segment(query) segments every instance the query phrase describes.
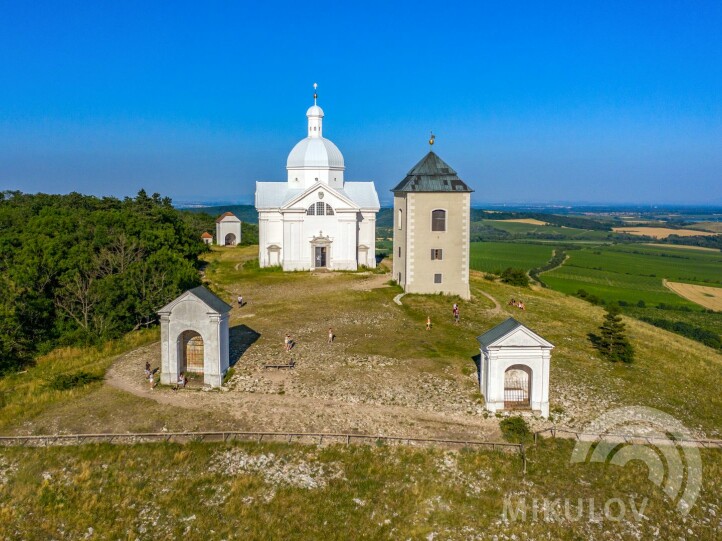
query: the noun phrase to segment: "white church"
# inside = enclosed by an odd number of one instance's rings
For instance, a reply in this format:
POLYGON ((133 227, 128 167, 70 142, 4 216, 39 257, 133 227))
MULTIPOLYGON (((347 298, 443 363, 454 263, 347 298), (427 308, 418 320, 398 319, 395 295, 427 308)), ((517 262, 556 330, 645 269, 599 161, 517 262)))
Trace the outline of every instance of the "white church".
POLYGON ((314 94, 314 105, 307 110, 308 127, 307 136, 294 146, 287 159, 287 182, 256 182, 255 205, 258 212, 259 230, 259 263, 261 267, 280 266, 286 271, 326 269, 331 270, 355 270, 360 266, 375 267, 375 229, 376 215, 380 208, 378 196, 373 182, 347 182, 344 178, 345 165, 343 155, 333 142, 323 137, 322 127, 324 112, 316 103, 318 94, 314 94))

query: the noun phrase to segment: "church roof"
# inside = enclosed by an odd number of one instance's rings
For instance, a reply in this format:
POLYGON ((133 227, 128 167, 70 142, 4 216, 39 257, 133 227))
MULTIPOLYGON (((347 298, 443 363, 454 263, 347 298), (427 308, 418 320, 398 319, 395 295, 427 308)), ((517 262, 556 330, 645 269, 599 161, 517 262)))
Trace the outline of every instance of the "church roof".
MULTIPOLYGON (((255 205, 257 209, 279 209, 308 190, 293 188, 288 188, 288 182, 256 182, 256 200, 255 205)), ((381 207, 373 182, 344 182, 344 189, 337 189, 327 186, 323 186, 324 190, 335 192, 352 201, 362 209, 377 209, 381 207)))
POLYGON ((328 139, 321 137, 307 137, 296 144, 289 154, 287 161, 287 169, 319 168, 324 169, 330 168, 335 169, 344 169, 344 159, 342 154, 336 145, 328 139))
POLYGON ((473 191, 464 181, 460 179, 455 171, 431 150, 427 155, 412 168, 407 175, 396 187, 391 190, 393 192, 472 192, 473 191))
POLYGON ((229 312, 232 307, 226 303, 209 290, 203 286, 199 286, 185 292, 162 308, 157 311, 157 313, 166 313, 171 312, 174 307, 181 301, 190 295, 195 297, 205 304, 209 308, 214 312, 221 314, 229 312))
POLYGON ((516 331, 520 329, 536 343, 543 348, 553 348, 553 345, 536 334, 514 318, 511 317, 494 327, 485 333, 477 337, 477 340, 481 346, 486 348, 498 345, 507 337, 508 337, 516 331))
POLYGON ((229 212, 225 212, 216 219, 216 223, 218 223, 224 220, 225 218, 230 217, 235 218, 237 221, 238 219, 233 213, 229 212))

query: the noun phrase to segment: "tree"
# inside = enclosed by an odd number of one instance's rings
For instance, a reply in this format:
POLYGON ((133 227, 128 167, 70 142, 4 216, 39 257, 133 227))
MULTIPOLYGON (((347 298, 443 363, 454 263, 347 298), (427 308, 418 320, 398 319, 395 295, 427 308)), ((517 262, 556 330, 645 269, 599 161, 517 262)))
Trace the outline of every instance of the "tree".
POLYGON ((610 305, 607 309, 603 322, 600 328, 600 336, 590 335, 590 338, 596 347, 604 357, 613 362, 620 361, 626 363, 631 363, 634 359, 634 350, 626 335, 625 330, 626 327, 622 320, 618 306, 614 305, 610 305))
POLYGON ((511 285, 525 287, 529 286, 529 278, 526 272, 522 269, 516 269, 510 267, 503 271, 501 275, 502 281, 511 285))

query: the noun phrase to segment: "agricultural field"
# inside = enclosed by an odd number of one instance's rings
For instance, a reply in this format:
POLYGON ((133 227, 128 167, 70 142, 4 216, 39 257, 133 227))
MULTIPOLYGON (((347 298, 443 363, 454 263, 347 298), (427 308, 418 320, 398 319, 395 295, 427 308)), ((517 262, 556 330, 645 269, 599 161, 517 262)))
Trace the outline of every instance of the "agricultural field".
POLYGON ((522 269, 526 271, 542 265, 551 259, 553 251, 552 247, 543 245, 502 242, 473 242, 470 247, 470 268, 484 272, 499 274, 505 269, 509 267, 522 269))
POLYGON ((700 286, 700 285, 666 281, 664 285, 677 294, 707 309, 718 311, 722 311, 722 288, 718 287, 700 286))
POLYGON ((629 245, 617 245, 609 247, 589 247, 569 252, 569 258, 562 267, 544 274, 544 280, 550 287, 569 294, 575 294, 580 288, 609 301, 635 302, 642 300, 647 303, 692 304, 663 287, 663 279, 688 283, 722 285, 722 253, 693 250, 684 251, 653 246, 629 245))
POLYGON ((716 233, 709 231, 689 229, 675 229, 664 227, 614 227, 613 230, 617 233, 624 233, 634 235, 651 237, 661 239, 667 238, 671 235, 676 235, 681 237, 694 236, 711 236, 716 234, 716 233))
MULTIPOLYGON (((699 284, 714 285, 713 291, 722 291, 722 252, 636 244, 607 247, 598 246, 568 251, 569 258, 563 265, 543 275, 544 283, 553 289, 573 296, 583 289, 589 300, 620 303, 625 313, 638 319, 651 320, 684 329, 674 331, 701 340, 700 336, 708 335, 704 343, 713 344, 715 340, 710 341, 708 333, 712 333, 718 337, 722 336, 722 313, 705 310, 688 296, 679 294, 664 285, 667 279, 687 284, 687 288, 707 287, 699 284)), ((708 303, 706 308, 714 307, 708 303)))
POLYGON ((685 227, 688 229, 693 229, 707 231, 712 232, 718 234, 722 234, 722 221, 717 221, 711 222, 699 222, 685 227))
POLYGON ((532 223, 528 220, 495 220, 485 219, 478 222, 482 224, 515 235, 526 235, 532 237, 548 238, 552 237, 557 239, 570 240, 597 240, 601 241, 608 240, 613 234, 608 231, 604 231, 555 226, 553 225, 543 225, 532 223))

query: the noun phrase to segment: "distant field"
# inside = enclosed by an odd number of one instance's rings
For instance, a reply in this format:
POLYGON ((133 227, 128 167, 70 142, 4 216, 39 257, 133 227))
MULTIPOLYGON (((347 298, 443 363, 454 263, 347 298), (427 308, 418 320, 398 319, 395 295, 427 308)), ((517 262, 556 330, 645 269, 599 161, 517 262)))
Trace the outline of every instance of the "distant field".
POLYGON ((529 244, 496 242, 477 242, 471 243, 470 254, 470 267, 473 269, 497 274, 510 267, 528 270, 542 265, 551 259, 553 249, 549 246, 545 246, 529 244))
POLYGON ((697 284, 689 284, 674 282, 669 282, 665 281, 665 285, 671 290, 681 296, 693 302, 711 310, 722 311, 722 288, 696 285, 697 284))
POLYGON ((519 223, 523 223, 527 224, 540 226, 547 225, 548 222, 543 221, 531 218, 522 218, 518 219, 495 220, 491 220, 496 222, 519 223))
POLYGON ((685 229, 675 229, 660 227, 616 227, 612 229, 617 233, 624 233, 633 235, 646 236, 657 238, 666 238, 672 235, 677 235, 681 237, 692 236, 706 236, 715 235, 715 233, 708 231, 685 229))
POLYGON ((699 222, 687 227, 687 228, 713 232, 718 234, 722 234, 722 222, 699 222))
POLYGON ((665 288, 661 280, 665 278, 680 282, 722 284, 722 256, 719 252, 683 251, 652 246, 618 245, 611 247, 590 247, 569 252, 569 258, 563 266, 545 274, 544 281, 552 288, 565 293, 574 294, 580 289, 609 301, 621 301, 635 303, 641 300, 649 304, 665 304, 692 307, 696 306, 665 288))
POLYGON ((684 250, 696 250, 703 251, 720 253, 720 249, 697 246, 686 245, 672 244, 662 244, 648 243, 644 243, 645 246, 650 246, 654 247, 679 249, 684 250))
POLYGON ((529 219, 517 220, 490 220, 486 219, 480 221, 485 225, 508 232, 512 234, 526 234, 546 236, 554 236, 561 239, 567 239, 572 240, 577 238, 606 240, 611 233, 607 231, 603 231, 572 228, 549 225, 540 225, 529 221, 537 222, 538 220, 529 219))

